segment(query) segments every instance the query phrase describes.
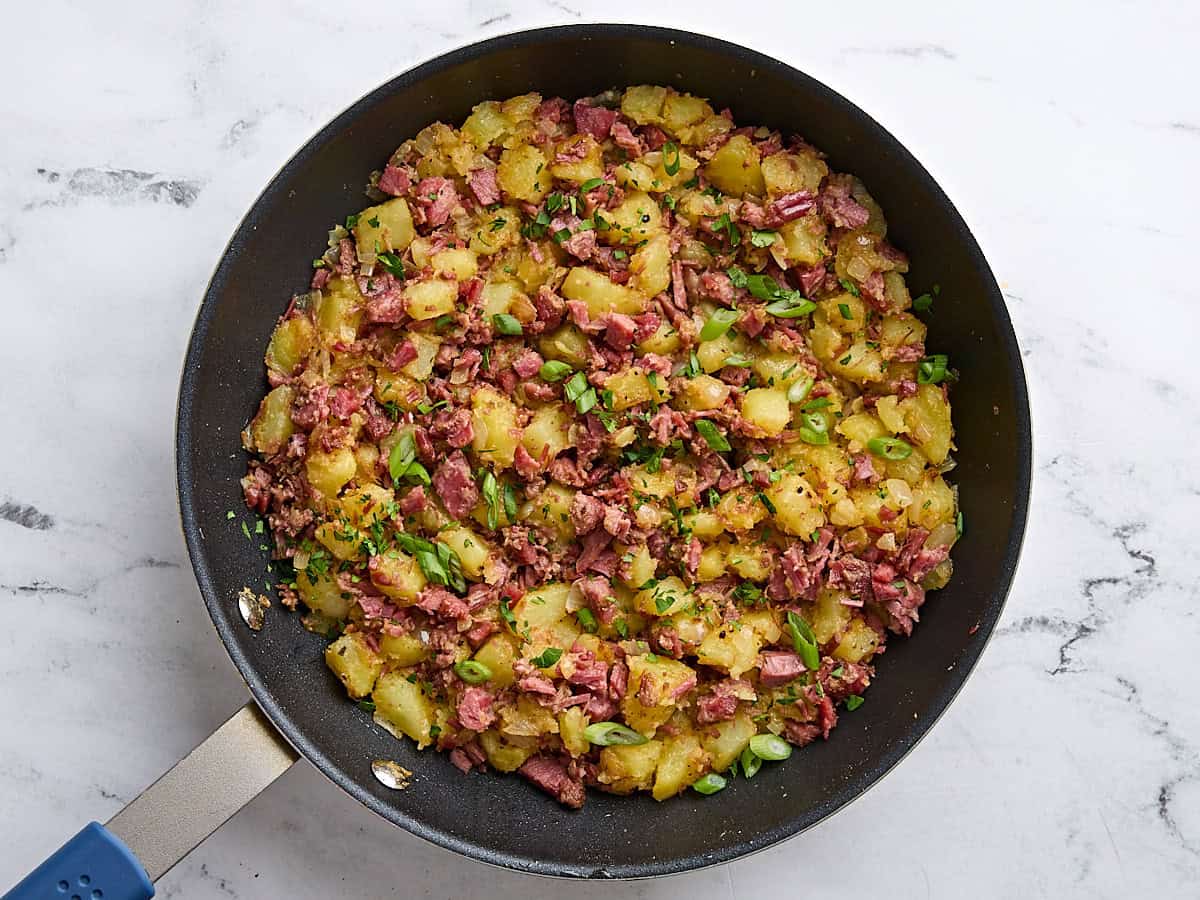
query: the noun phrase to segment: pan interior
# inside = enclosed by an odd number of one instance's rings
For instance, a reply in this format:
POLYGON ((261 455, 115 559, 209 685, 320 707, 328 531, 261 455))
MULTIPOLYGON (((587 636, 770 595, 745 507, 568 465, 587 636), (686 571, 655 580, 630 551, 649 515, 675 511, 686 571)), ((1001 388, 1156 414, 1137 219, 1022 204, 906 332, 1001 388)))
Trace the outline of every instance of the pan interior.
POLYGON ((775 60, 721 41, 666 29, 592 25, 523 32, 463 48, 400 76, 355 104, 312 139, 272 181, 236 231, 205 296, 188 351, 179 401, 177 465, 184 530, 200 587, 218 631, 261 707, 292 743, 334 781, 381 815, 418 835, 482 861, 543 874, 584 877, 645 877, 731 860, 808 828, 859 795, 890 769, 932 725, 968 676, 1001 611, 1013 574, 1025 521, 1030 459, 1028 406, 1018 349, 998 287, 976 243, 953 207, 925 170, 880 126, 841 96, 775 60), (328 227, 365 205, 364 182, 398 144, 432 121, 461 122, 476 102, 530 91, 573 98, 640 82, 669 85, 711 98, 715 108, 730 107, 739 122, 761 123, 802 136, 827 153, 833 168, 860 176, 888 215, 890 239, 913 260, 908 280, 915 294, 940 284, 938 314, 930 322, 930 345, 949 353, 963 376, 953 394, 958 465, 951 479, 960 487, 967 532, 954 551, 956 574, 949 587, 930 596, 914 638, 890 642, 865 706, 845 718, 833 737, 762 771, 753 782, 735 781, 716 799, 689 792, 667 802, 591 794, 583 812, 565 811, 516 776, 462 776, 441 753, 420 753, 371 724, 320 661, 325 642, 276 605, 261 632, 251 632, 239 618, 235 597, 242 586, 262 584, 267 560, 225 514, 244 509, 238 481, 246 469, 238 435, 266 389, 262 360, 266 340, 292 292, 303 291, 328 227), (393 759, 416 773, 410 789, 392 792, 371 776, 372 759, 393 759))

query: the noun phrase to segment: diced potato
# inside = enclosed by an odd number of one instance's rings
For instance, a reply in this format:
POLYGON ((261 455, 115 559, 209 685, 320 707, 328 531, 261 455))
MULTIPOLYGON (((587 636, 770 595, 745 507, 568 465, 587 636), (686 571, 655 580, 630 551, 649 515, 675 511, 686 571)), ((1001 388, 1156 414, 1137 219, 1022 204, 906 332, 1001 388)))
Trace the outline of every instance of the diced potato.
POLYGON ((485 149, 492 144, 497 143, 501 137, 513 128, 513 122, 505 115, 499 102, 488 100, 474 107, 470 116, 465 120, 461 129, 462 134, 478 148, 485 149))
POLYGON ((363 297, 352 279, 338 276, 330 279, 317 304, 316 311, 316 320, 317 328, 324 342, 329 345, 339 342, 351 342, 355 339, 362 316, 363 297))
POLYGON ((612 410, 621 411, 640 404, 649 402, 662 403, 669 398, 669 386, 666 378, 656 373, 647 373, 640 367, 634 366, 609 377, 604 384, 605 389, 613 391, 613 399, 612 410))
POLYGON ((696 680, 695 671, 682 662, 660 656, 634 655, 626 659, 630 669, 627 694, 622 700, 622 711, 629 726, 639 733, 650 736, 669 718, 676 708, 673 696, 678 692, 685 692, 689 683, 694 685, 696 680), (641 687, 648 679, 649 686, 644 692, 641 687), (643 703, 643 699, 654 699, 654 703, 643 703), (639 699, 639 693, 650 696, 639 699))
POLYGON ((731 391, 731 387, 723 381, 706 374, 700 374, 694 377, 682 380, 680 392, 673 405, 682 410, 705 410, 718 409, 724 405, 731 391))
POLYGON ((533 753, 537 743, 525 747, 506 738, 496 731, 490 729, 482 733, 478 738, 490 765, 498 771, 503 772, 512 772, 517 770, 533 753))
POLYGON ((250 424, 248 431, 250 439, 248 449, 252 449, 265 456, 272 456, 284 448, 294 431, 294 425, 291 418, 291 408, 295 394, 294 389, 289 385, 284 384, 272 389, 262 400, 258 412, 250 424))
POLYGON ((421 569, 413 558, 397 550, 390 550, 380 556, 375 557, 370 570, 371 581, 379 591, 389 598, 399 601, 404 605, 415 603, 419 594, 426 586, 426 579, 421 569))
POLYGON ((474 432, 472 447, 481 461, 490 464, 498 471, 512 466, 516 446, 522 435, 517 424, 516 406, 511 399, 490 387, 482 386, 476 389, 472 397, 472 417, 474 432))
POLYGON ((618 165, 614 172, 615 180, 620 187, 629 190, 651 191, 655 177, 654 170, 643 162, 635 160, 630 160, 618 165))
POLYGON ((348 519, 355 525, 368 526, 376 522, 386 520, 388 506, 395 500, 393 490, 375 484, 358 487, 345 495, 339 503, 339 507, 348 519))
POLYGON ((345 447, 340 447, 326 453, 318 448, 310 449, 306 458, 306 474, 310 485, 329 498, 336 497, 341 488, 353 478, 357 469, 357 465, 353 452, 345 447))
POLYGON ((376 206, 369 207, 358 214, 357 223, 353 231, 360 259, 374 259, 379 251, 401 252, 409 246, 415 236, 415 229, 406 199, 397 197, 376 206))
POLYGON ((724 549, 716 545, 707 545, 702 550, 696 576, 696 580, 700 582, 706 582, 714 580, 725 574, 727 570, 727 561, 724 549))
POLYGON ((552 481, 537 497, 527 500, 520 510, 519 518, 530 523, 543 525, 558 533, 561 540, 572 540, 575 535, 574 527, 570 516, 570 508, 576 491, 552 481))
POLYGON ((587 753, 590 748, 590 744, 584 735, 584 731, 588 724, 588 718, 581 707, 575 706, 567 709, 560 713, 558 717, 560 737, 564 746, 572 756, 579 756, 587 753))
POLYGON ((725 194, 738 198, 748 194, 761 197, 766 193, 759 152, 747 136, 739 134, 732 137, 713 155, 705 168, 705 175, 710 182, 725 194))
POLYGON ((879 636, 874 629, 870 628, 863 619, 856 617, 849 624, 842 639, 833 652, 834 657, 844 661, 857 663, 870 659, 879 645, 879 636))
POLYGON ((493 213, 491 218, 476 226, 468 235, 469 248, 478 255, 495 255, 520 242, 521 219, 519 210, 511 206, 505 206, 493 213))
POLYGON ((695 473, 681 466, 663 464, 657 472, 649 472, 645 465, 630 466, 627 470, 629 481, 635 491, 648 496, 660 499, 673 498, 679 508, 692 507, 695 501, 694 495, 695 473), (682 492, 677 489, 681 482, 683 487, 682 492))
POLYGON ((716 511, 724 522, 727 530, 737 532, 751 530, 766 514, 766 509, 751 490, 738 487, 725 494, 717 504, 716 511))
POLYGON ((299 569, 297 573, 296 583, 299 597, 309 609, 330 619, 337 620, 344 619, 348 614, 351 604, 349 597, 343 597, 343 591, 329 573, 319 574, 311 580, 306 569, 299 569))
POLYGON ((453 312, 458 293, 456 282, 438 278, 424 281, 409 282, 404 290, 405 309, 414 320, 425 320, 453 312))
POLYGON ((517 622, 517 627, 520 632, 530 628, 552 625, 566 615, 566 605, 570 587, 564 583, 550 583, 527 593, 519 600, 512 610, 517 622))
POLYGON ((815 214, 809 214, 785 224, 778 229, 782 242, 782 264, 812 266, 821 262, 829 254, 825 241, 825 227, 823 221, 815 214))
POLYGON ((889 433, 895 435, 907 432, 907 426, 904 420, 903 413, 899 407, 899 398, 892 395, 879 398, 876 404, 876 414, 889 433))
POLYGON ((741 578, 752 581, 764 581, 768 579, 771 571, 772 563, 771 557, 766 547, 758 544, 745 543, 740 545, 729 547, 725 553, 727 562, 741 578))
POLYGON ((362 633, 355 632, 342 635, 327 647, 325 653, 325 661, 342 682, 350 696, 356 699, 364 697, 371 692, 382 669, 383 662, 380 656, 370 647, 362 633))
POLYGON ((775 508, 774 518, 781 530, 790 535, 807 537, 816 529, 825 524, 825 515, 815 493, 807 482, 802 477, 792 473, 785 473, 778 482, 767 488, 765 493, 775 508))
POLYGON ((662 617, 674 615, 686 609, 694 603, 695 597, 677 576, 668 576, 652 586, 639 591, 635 597, 635 608, 646 615, 662 617))
POLYGON ((678 793, 687 787, 701 775, 708 767, 708 755, 701 746, 699 739, 695 734, 685 733, 670 738, 666 741, 658 763, 652 794, 656 800, 662 801, 678 793))
POLYGON ((639 343, 636 347, 640 353, 655 353, 660 355, 669 356, 677 352, 682 345, 681 335, 668 321, 662 321, 654 333, 639 343))
POLYGON ((643 744, 626 746, 620 745, 606 747, 601 751, 599 779, 610 791, 619 794, 629 794, 636 790, 646 790, 650 789, 663 745, 661 741, 651 740, 643 744))
POLYGON ((516 707, 501 708, 499 730, 506 738, 521 737, 535 738, 544 734, 557 733, 558 723, 553 713, 548 709, 539 705, 526 695, 519 695, 516 707))
POLYGON ((752 369, 761 383, 767 387, 784 388, 789 387, 795 382, 809 377, 808 371, 793 354, 777 352, 759 356, 752 362, 752 369))
POLYGON ((697 659, 700 663, 724 670, 732 677, 737 678, 757 665, 757 656, 762 643, 762 638, 756 630, 739 622, 725 622, 706 637, 697 650, 697 659))
POLYGON ((379 639, 380 651, 388 662, 397 667, 407 667, 414 666, 428 658, 431 652, 428 646, 422 642, 416 634, 410 633, 395 635, 385 633, 379 639))
POLYGON ((811 614, 810 624, 819 645, 827 643, 844 630, 852 615, 851 608, 843 604, 840 600, 849 598, 848 594, 829 588, 822 588, 819 592, 811 614))
MULTIPOLYGON (((539 340, 539 349, 545 358, 566 362, 573 366, 582 367, 589 358, 589 348, 587 336, 571 323, 563 326, 539 340)), ((571 289, 577 293, 580 287, 578 283, 571 289)), ((589 276, 583 275, 576 280, 586 280, 589 276)))
POLYGON ((629 564, 630 576, 625 583, 631 588, 639 589, 654 577, 657 569, 657 561, 650 553, 647 547, 643 544, 634 551, 632 559, 629 564))
POLYGON ((666 96, 661 108, 661 121, 668 131, 677 134, 683 129, 712 116, 713 112, 711 107, 704 99, 688 94, 681 94, 670 92, 666 96))
POLYGON ((887 431, 878 417, 871 413, 865 411, 843 418, 837 426, 837 431, 849 439, 851 452, 856 452, 865 448, 870 440, 887 435, 887 431))
POLYGON ((600 146, 593 137, 585 133, 578 133, 558 143, 555 149, 555 159, 568 158, 569 162, 553 162, 550 171, 555 178, 581 184, 587 180, 603 177, 603 163, 600 146))
POLYGON ((314 535, 319 543, 326 547, 338 560, 346 560, 356 558, 361 552, 362 535, 352 526, 345 526, 329 521, 320 524, 316 529, 314 535))
POLYGON ((726 332, 722 337, 700 343, 696 349, 697 358, 704 372, 713 373, 724 367, 728 358, 734 355, 748 355, 749 348, 745 338, 740 334, 734 335, 730 332, 726 332))
POLYGON ((497 170, 497 182, 508 201, 525 201, 533 203, 540 203, 553 186, 553 179, 547 164, 547 158, 541 149, 529 144, 525 144, 503 151, 497 170))
POLYGON ((385 370, 380 372, 375 384, 374 393, 376 399, 382 404, 394 404, 401 410, 412 411, 427 398, 424 386, 403 374, 395 374, 385 370))
POLYGON ((364 485, 377 482, 379 478, 378 464, 380 456, 378 446, 373 444, 360 444, 353 449, 356 461, 356 471, 355 480, 360 484, 364 485))
POLYGON ((586 267, 576 267, 571 269, 561 287, 561 293, 567 300, 579 300, 586 303, 590 319, 596 320, 606 313, 615 312, 637 315, 644 309, 646 298, 638 291, 611 281, 606 275, 586 267))
POLYGON ((761 164, 762 175, 768 195, 775 197, 804 190, 816 194, 820 187, 821 182, 828 173, 828 168, 824 162, 811 155, 806 154, 802 155, 785 152, 778 152, 762 159, 761 164))
POLYGON ((780 639, 783 633, 780 623, 780 614, 771 609, 753 609, 742 614, 741 619, 743 624, 752 628, 760 635, 765 645, 773 644, 780 639))
POLYGON ((433 255, 430 260, 433 271, 437 275, 448 275, 460 281, 474 277, 477 272, 477 255, 468 248, 452 248, 442 250, 433 255))
POLYGON ((429 378, 432 373, 433 363, 441 344, 440 338, 416 332, 410 332, 407 339, 412 342, 417 353, 417 357, 405 365, 401 371, 410 377, 419 381, 423 381, 429 378))
POLYGON ((316 342, 315 328, 307 316, 299 315, 285 320, 278 325, 273 333, 266 352, 266 364, 270 369, 285 375, 291 375, 297 366, 304 360, 314 347, 316 342))
POLYGON ((513 666, 517 656, 512 637, 504 633, 499 633, 488 639, 475 654, 473 658, 489 668, 492 674, 490 683, 501 689, 510 686, 515 680, 515 676, 513 666))
POLYGON ((628 194, 620 204, 605 215, 605 219, 609 222, 609 227, 599 231, 599 235, 606 243, 615 244, 636 245, 662 233, 661 211, 657 202, 646 193, 634 191, 628 194))
POLYGON ((531 420, 525 427, 520 441, 535 460, 543 458, 551 460, 570 445, 568 431, 574 417, 565 407, 556 404, 542 407, 535 411, 531 420))
POLYGON ((419 749, 429 745, 432 741, 429 735, 430 728, 434 723, 434 707, 415 676, 401 669, 397 669, 381 675, 375 685, 372 697, 376 705, 376 714, 415 741, 419 749))
POLYGON ((703 540, 708 540, 719 536, 724 532, 725 526, 720 516, 712 510, 700 509, 684 517, 685 527, 689 529, 694 536, 703 540))
POLYGON ((622 96, 621 112, 639 125, 658 124, 663 121, 662 114, 667 95, 667 89, 659 86, 642 85, 629 87, 622 96))
POLYGON ((670 270, 671 264, 670 241, 666 234, 659 234, 649 240, 631 255, 630 264, 633 286, 646 296, 652 297, 666 290, 670 282, 670 270))
POLYGON ((709 755, 712 769, 718 772, 726 770, 741 754, 749 744, 750 739, 757 733, 757 727, 747 712, 740 710, 734 718, 708 727, 701 734, 701 742, 704 749, 709 755))
POLYGON ((759 428, 765 435, 777 435, 787 427, 791 420, 791 407, 787 399, 786 391, 775 388, 754 388, 744 393, 741 398, 741 413, 745 420, 759 428))
POLYGON ((880 339, 884 346, 894 348, 916 343, 924 344, 928 328, 920 319, 909 313, 903 312, 884 317, 880 331, 880 339))
POLYGON ((931 384, 920 384, 914 397, 901 401, 900 407, 904 412, 904 418, 909 433, 921 448, 924 454, 933 465, 940 465, 947 457, 951 444, 952 429, 950 407, 940 386, 931 384))
POLYGON ((486 563, 493 549, 490 544, 469 528, 461 527, 452 527, 444 529, 437 538, 455 551, 461 561, 463 573, 470 578, 478 580, 484 575, 486 563))
POLYGON ((875 345, 865 339, 855 341, 839 355, 825 363, 831 371, 859 384, 882 380, 887 370, 882 353, 875 345))
POLYGON ((939 474, 932 475, 912 488, 912 502, 908 509, 909 520, 912 524, 931 530, 943 523, 952 521, 955 517, 957 504, 954 491, 939 474))

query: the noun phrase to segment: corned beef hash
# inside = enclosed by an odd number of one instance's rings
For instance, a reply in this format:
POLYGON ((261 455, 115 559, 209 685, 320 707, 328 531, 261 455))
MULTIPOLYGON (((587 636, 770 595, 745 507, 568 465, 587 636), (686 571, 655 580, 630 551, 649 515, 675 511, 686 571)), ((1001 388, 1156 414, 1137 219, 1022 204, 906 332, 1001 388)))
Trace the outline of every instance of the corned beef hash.
POLYGON ((324 658, 352 698, 393 734, 446 751, 458 768, 517 771, 569 807, 583 805, 586 786, 621 794, 647 789, 660 801, 690 787, 708 795, 832 731, 840 714, 860 706, 888 634, 909 635, 927 593, 951 578, 950 549, 961 532, 955 489, 944 480, 953 447, 947 357, 926 352, 923 321, 935 298, 909 296, 906 256, 887 242, 884 213, 854 176, 832 172, 817 148, 764 127, 742 126, 701 98, 656 86, 637 86, 571 102, 532 94, 478 104, 459 130, 438 122, 401 144, 366 191, 375 202, 333 229, 307 294, 294 297, 265 351, 270 390, 243 437, 253 457, 243 485, 247 505, 268 516, 277 556, 295 569, 279 587, 285 605, 306 607, 305 626, 332 638, 324 658))

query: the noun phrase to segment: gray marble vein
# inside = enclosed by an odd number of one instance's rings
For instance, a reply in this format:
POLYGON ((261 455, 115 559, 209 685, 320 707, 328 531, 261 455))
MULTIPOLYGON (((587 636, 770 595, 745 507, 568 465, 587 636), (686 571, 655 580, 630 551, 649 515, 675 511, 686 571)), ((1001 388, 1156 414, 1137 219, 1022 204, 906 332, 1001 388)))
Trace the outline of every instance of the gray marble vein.
POLYGON ((49 0, 7 9, 0 163, 0 608, 9 626, 0 630, 0 891, 91 818, 104 821, 243 703, 247 694, 204 613, 178 530, 172 449, 177 374, 203 285, 234 226, 269 177, 318 127, 362 94, 409 67, 467 41, 536 25, 625 18, 673 25, 748 44, 800 67, 856 101, 915 152, 953 198, 997 271, 1023 349, 1035 419, 1034 501, 1020 571, 999 630, 961 696, 926 740, 871 792, 819 827, 781 846, 727 866, 646 883, 564 885, 486 868, 426 844, 376 818, 302 762, 216 833, 157 886, 169 898, 520 898, 570 895, 581 900, 704 900, 790 896, 1195 898, 1200 880, 1200 689, 1192 665, 1200 638, 1200 466, 1199 283, 1192 273, 1200 183, 1195 174, 1200 115, 1196 4, 1016 0, 995 11, 925 0, 818 8, 769 0, 745 11, 714 0, 626 11, 592 0, 456 0, 438 5, 324 4, 290 1, 81 4, 49 0))

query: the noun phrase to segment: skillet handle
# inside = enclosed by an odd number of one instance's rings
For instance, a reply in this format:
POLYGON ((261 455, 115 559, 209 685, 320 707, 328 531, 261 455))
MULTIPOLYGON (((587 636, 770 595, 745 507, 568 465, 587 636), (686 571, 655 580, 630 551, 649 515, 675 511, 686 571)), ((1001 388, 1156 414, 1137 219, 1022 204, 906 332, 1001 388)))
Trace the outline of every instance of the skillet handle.
POLYGON ((246 704, 187 756, 102 826, 93 821, 2 898, 2 900, 145 900, 154 896, 153 883, 216 829, 288 769, 298 756, 251 701, 246 704))

